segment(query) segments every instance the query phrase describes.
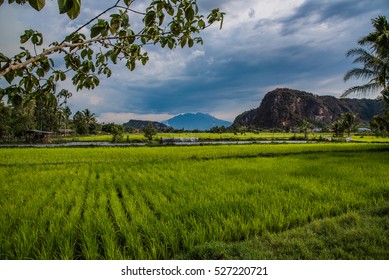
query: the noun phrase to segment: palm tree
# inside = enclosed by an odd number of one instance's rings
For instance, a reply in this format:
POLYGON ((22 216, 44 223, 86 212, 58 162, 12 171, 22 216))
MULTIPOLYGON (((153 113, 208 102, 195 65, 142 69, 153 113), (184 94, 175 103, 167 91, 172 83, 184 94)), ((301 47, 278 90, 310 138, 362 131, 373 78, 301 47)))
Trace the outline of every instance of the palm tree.
POLYGON ((359 86, 355 86, 348 89, 342 94, 342 97, 348 96, 352 93, 361 94, 365 94, 374 93, 380 90, 383 99, 389 104, 389 91, 388 87, 389 81, 389 23, 383 15, 371 20, 375 30, 358 41, 358 44, 363 47, 368 46, 369 50, 362 48, 356 48, 352 49, 347 52, 347 57, 356 57, 353 63, 363 63, 363 68, 355 68, 347 72, 344 77, 344 81, 347 81, 352 78, 363 79, 368 79, 368 83, 359 86))
POLYGON ((57 94, 59 95, 57 95, 59 99, 64 98, 64 101, 58 105, 62 106, 64 104, 66 108, 67 106, 67 101, 72 95, 72 93, 65 89, 63 89, 57 94))
POLYGON ((388 57, 389 53, 389 24, 385 16, 379 16, 372 20, 372 24, 376 31, 370 33, 366 36, 360 39, 358 43, 363 46, 364 45, 370 45, 374 51, 383 57, 388 57))
POLYGON ((348 89, 342 94, 342 98, 353 93, 360 94, 365 94, 374 93, 381 89, 384 91, 387 87, 389 79, 389 63, 388 59, 384 60, 380 58, 372 53, 362 48, 354 49, 348 51, 347 56, 357 56, 353 63, 364 63, 364 68, 355 68, 347 72, 344 77, 344 81, 347 81, 352 78, 362 79, 369 79, 368 83, 359 86, 355 86, 348 89))
POLYGON ((74 124, 76 132, 81 135, 86 134, 88 134, 88 129, 87 124, 85 118, 85 116, 83 112, 77 111, 73 117, 74 124))
POLYGON ((310 126, 310 124, 307 120, 303 120, 301 126, 302 131, 303 129, 304 135, 304 137, 307 141, 308 139, 308 130, 310 126))
POLYGON ((355 125, 355 116, 350 112, 348 112, 344 114, 343 119, 343 126, 346 131, 347 131, 348 135, 348 137, 351 137, 351 132, 353 129, 355 125))
POLYGON ((72 93, 65 89, 62 89, 58 94, 58 99, 64 98, 64 101, 58 105, 60 106, 64 105, 64 107, 62 111, 62 116, 64 117, 65 127, 64 133, 66 138, 66 135, 68 126, 69 118, 71 114, 71 112, 69 108, 67 105, 67 101, 72 95, 72 93), (68 112, 70 111, 70 113, 68 112))
POLYGON ((58 105, 57 100, 52 92, 43 89, 35 92, 34 95, 36 106, 35 114, 38 128, 42 130, 52 131, 56 129, 58 125, 57 111, 58 105))
POLYGON ((57 96, 59 100, 62 98, 64 98, 64 100, 61 104, 58 100, 59 106, 65 105, 63 109, 61 111, 61 117, 63 117, 65 122, 65 138, 66 136, 67 130, 68 128, 69 118, 71 114, 71 111, 69 115, 69 113, 68 100, 73 94, 69 91, 65 89, 62 89, 58 94, 57 96))
POLYGON ((343 137, 343 127, 344 123, 342 121, 338 120, 333 123, 332 124, 333 132, 336 134, 333 136, 338 137, 343 137))
POLYGON ((95 117, 95 114, 90 111, 89 109, 86 109, 82 111, 82 112, 84 116, 86 124, 88 129, 88 133, 92 133, 96 129, 96 125, 97 121, 95 117))

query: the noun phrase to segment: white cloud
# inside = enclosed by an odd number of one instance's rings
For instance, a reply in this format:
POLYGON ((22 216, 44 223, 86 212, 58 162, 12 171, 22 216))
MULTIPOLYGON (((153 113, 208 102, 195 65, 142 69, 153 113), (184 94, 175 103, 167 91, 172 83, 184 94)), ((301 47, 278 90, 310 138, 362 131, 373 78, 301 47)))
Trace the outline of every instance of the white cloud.
POLYGON ((190 59, 193 60, 197 60, 195 59, 201 57, 205 56, 205 52, 202 50, 194 50, 190 55, 190 59))
MULTIPOLYGON (((122 63, 112 66, 113 74, 109 79, 102 79, 99 87, 93 91, 76 92, 69 78, 62 86, 73 92, 73 96, 69 101, 73 112, 89 108, 107 122, 112 121, 120 123, 132 118, 151 118, 158 120, 170 118, 166 112, 204 111, 226 120, 233 120, 235 116, 246 110, 257 107, 263 94, 277 87, 288 87, 323 94, 330 94, 338 96, 347 88, 362 81, 353 81, 343 84, 343 74, 352 67, 351 60, 345 59, 345 52, 356 45, 357 40, 371 29, 370 19, 379 14, 385 14, 389 7, 386 0, 363 0, 359 1, 339 0, 250 0, 244 1, 229 0, 197 1, 203 11, 218 7, 226 13, 223 29, 219 30, 218 23, 200 34, 204 39, 204 45, 186 49, 178 48, 174 50, 165 49, 152 45, 146 47, 151 60, 144 67, 139 63, 134 72, 130 72, 122 63)), ((44 33, 46 43, 53 41, 61 41, 65 35, 74 30, 92 16, 96 15, 110 4, 103 1, 84 0, 82 13, 77 20, 71 21, 64 15, 58 15, 57 1, 46 1, 46 6, 42 12, 37 13, 27 6, 3 4, 0 9, 0 33, 2 37, 0 44, 0 51, 10 55, 18 51, 20 34, 27 28, 37 29, 44 33)), ((141 11, 151 0, 134 2, 133 8, 141 11)), ((138 29, 139 23, 132 23, 138 29)), ((139 20, 139 16, 131 19, 139 20)))

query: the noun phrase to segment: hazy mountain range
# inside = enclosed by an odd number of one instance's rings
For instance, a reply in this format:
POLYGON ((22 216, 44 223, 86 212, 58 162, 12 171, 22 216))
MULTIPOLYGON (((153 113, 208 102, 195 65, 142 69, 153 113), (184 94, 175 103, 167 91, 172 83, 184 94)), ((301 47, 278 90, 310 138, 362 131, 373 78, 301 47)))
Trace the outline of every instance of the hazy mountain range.
POLYGON ((166 125, 159 122, 153 121, 151 121, 137 120, 132 119, 122 125, 128 129, 137 129, 144 130, 150 122, 152 123, 153 127, 159 131, 165 131, 169 129, 169 126, 166 125))
POLYGON ((130 120, 122 125, 126 127, 134 129, 145 129, 150 121, 156 129, 160 131, 165 131, 171 128, 175 129, 194 130, 198 130, 202 131, 209 130, 213 127, 218 126, 223 126, 228 127, 233 123, 228 121, 222 120, 208 114, 198 113, 188 113, 184 114, 181 114, 165 121, 159 122, 154 121, 134 120, 130 120))
MULTIPOLYGON (((262 129, 269 129, 273 128, 286 129, 299 126, 304 119, 317 127, 324 127, 337 120, 346 112, 352 112, 356 117, 357 122, 367 123, 376 115, 381 115, 384 109, 383 104, 376 100, 368 99, 353 99, 345 98, 341 99, 331 96, 319 96, 312 93, 285 88, 279 88, 267 93, 262 100, 259 107, 243 113, 237 116, 233 123, 216 118, 208 114, 200 113, 191 113, 181 114, 165 121, 159 122, 152 122, 154 126, 157 130, 164 131, 170 127, 175 129, 194 130, 206 131, 216 126, 220 126, 228 127, 232 125, 235 127, 239 127, 243 126, 262 129)), ((144 129, 147 125, 149 121, 130 120, 125 126, 140 129, 144 129)))
POLYGON ((200 113, 187 113, 185 114, 181 114, 172 118, 162 122, 162 123, 172 127, 175 129, 196 130, 194 129, 201 130, 208 130, 216 126, 222 126, 229 127, 232 123, 228 121, 222 120, 208 114, 200 113))

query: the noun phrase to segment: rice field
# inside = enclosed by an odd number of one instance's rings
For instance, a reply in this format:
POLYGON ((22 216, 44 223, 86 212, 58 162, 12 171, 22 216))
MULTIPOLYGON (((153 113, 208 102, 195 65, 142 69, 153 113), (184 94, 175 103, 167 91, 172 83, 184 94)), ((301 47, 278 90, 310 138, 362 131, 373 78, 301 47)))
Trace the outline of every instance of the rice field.
MULTIPOLYGON (((299 144, 174 147, 125 147, 73 148, 0 148, 0 259, 161 259, 190 258, 193 249, 215 243, 236 244, 274 234, 279 235, 327 219, 348 215, 376 207, 387 207, 389 199, 389 144, 299 144)), ((384 234, 388 233, 389 224, 384 234)))
MULTIPOLYGON (((262 132, 258 133, 248 132, 243 134, 239 133, 218 133, 200 132, 196 133, 192 132, 187 132, 183 133, 158 133, 153 137, 154 139, 169 138, 197 138, 201 141, 235 141, 258 140, 288 140, 296 138, 300 139, 304 139, 304 133, 273 132, 262 132)), ((58 138, 58 141, 66 141, 64 142, 72 141, 89 142, 93 141, 98 142, 110 142, 112 139, 112 135, 106 134, 101 135, 74 136, 63 138, 58 138)), ((123 137, 123 141, 145 142, 148 139, 141 133, 137 134, 125 134, 123 137)), ((308 136, 310 140, 317 140, 321 138, 331 137, 332 133, 310 133, 308 136)))
MULTIPOLYGON (((282 140, 280 141, 287 140, 305 139, 304 133, 280 132, 261 132, 257 133, 249 132, 243 134, 239 133, 216 133, 200 132, 196 133, 190 132, 184 133, 159 133, 153 137, 157 140, 163 138, 197 138, 201 141, 241 141, 282 140)), ((63 138, 65 137, 54 138, 54 142, 112 142, 112 135, 106 134, 100 135, 74 136, 63 138)), ((389 143, 389 137, 376 136, 372 135, 355 134, 351 136, 353 142, 368 143, 389 143)), ((321 132, 319 133, 308 133, 308 141, 322 141, 326 139, 330 139, 342 141, 346 141, 343 137, 338 139, 333 137, 333 133, 327 132, 328 133, 321 132)), ((126 134, 122 137, 124 142, 146 142, 147 138, 141 133, 137 134, 126 134)))

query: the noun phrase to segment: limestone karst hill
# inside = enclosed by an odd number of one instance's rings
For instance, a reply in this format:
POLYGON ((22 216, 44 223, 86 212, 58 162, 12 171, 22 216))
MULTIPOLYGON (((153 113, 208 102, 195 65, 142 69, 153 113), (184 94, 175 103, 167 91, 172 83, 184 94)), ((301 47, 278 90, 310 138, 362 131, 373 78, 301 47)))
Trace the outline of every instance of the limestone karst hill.
POLYGON ((237 116, 233 124, 235 126, 249 126, 262 129, 268 129, 275 128, 286 129, 299 126, 304 119, 319 127, 327 125, 337 120, 346 112, 351 112, 356 115, 356 120, 364 122, 369 122, 374 115, 381 114, 384 108, 383 104, 376 100, 368 99, 350 99, 348 98, 340 99, 333 96, 321 96, 302 91, 284 88, 278 88, 266 94, 258 108, 247 111, 237 116))

